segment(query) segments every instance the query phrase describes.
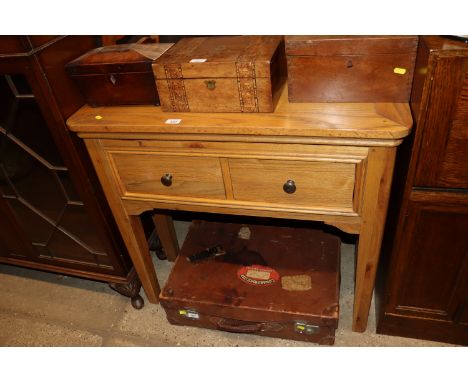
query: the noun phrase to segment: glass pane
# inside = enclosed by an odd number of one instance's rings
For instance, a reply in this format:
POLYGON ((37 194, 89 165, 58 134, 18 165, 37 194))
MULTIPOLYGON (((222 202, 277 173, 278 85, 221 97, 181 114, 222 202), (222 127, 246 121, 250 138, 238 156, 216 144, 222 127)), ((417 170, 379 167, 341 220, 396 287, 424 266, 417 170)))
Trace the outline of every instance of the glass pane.
POLYGON ((93 265, 97 263, 96 259, 94 255, 61 231, 56 229, 53 234, 48 246, 51 255, 56 259, 63 259, 75 261, 82 263, 93 265))
POLYGON ((53 166, 64 166, 63 161, 59 154, 54 142, 50 134, 44 119, 35 100, 36 99, 20 99, 15 121, 10 128, 10 132, 39 156, 44 159, 53 166))
POLYGON ((108 255, 104 253, 105 254, 96 254, 96 258, 99 264, 100 265, 102 266, 103 265, 111 269, 114 269, 113 263, 108 255))
POLYGON ((81 202, 81 199, 76 191, 69 174, 68 170, 57 170, 56 173, 59 178, 62 185, 69 201, 76 202, 81 202))
POLYGON ((39 256, 44 258, 45 257, 52 258, 52 256, 47 246, 46 246, 42 244, 33 243, 33 246, 39 255, 39 256))
POLYGON ((19 197, 24 199, 43 214, 55 222, 59 219, 67 201, 59 181, 54 172, 49 169, 42 163, 8 139, 7 146, 4 158, 4 166, 7 171, 7 175, 15 188, 19 197))
POLYGON ((33 242, 37 243, 46 244, 54 229, 54 226, 47 222, 47 221, 23 204, 16 199, 6 199, 7 201, 14 211, 19 222, 22 228, 31 239, 33 242))
POLYGON ((18 74, 14 74, 9 76, 16 89, 19 95, 32 95, 32 91, 24 75, 18 74))
POLYGON ((12 93, 4 75, 0 75, 0 127, 6 129, 6 125, 8 124, 8 119, 12 116, 11 110, 13 109, 15 102, 15 97, 13 93, 12 93))
MULTIPOLYGON (((4 168, 3 164, 0 163, 0 195, 10 196, 11 197, 15 197, 16 195, 15 191, 13 189, 10 185, 7 174, 4 168)), ((0 135, 0 139, 1 141, 1 137, 0 135)))
POLYGON ((92 252, 105 252, 96 234, 96 228, 84 209, 84 205, 67 205, 66 209, 59 223, 60 227, 69 232, 79 241, 83 242, 84 246, 88 247, 92 252))
POLYGON ((9 82, 6 76, 0 75, 0 115, 0 125, 6 132, 11 133, 34 152, 53 166, 64 166, 63 161, 54 143, 38 105, 34 98, 23 98, 15 96, 14 92, 26 91, 30 91, 29 87, 24 76, 20 75, 10 76, 9 82), (17 84, 21 84, 20 89, 16 89, 17 84))

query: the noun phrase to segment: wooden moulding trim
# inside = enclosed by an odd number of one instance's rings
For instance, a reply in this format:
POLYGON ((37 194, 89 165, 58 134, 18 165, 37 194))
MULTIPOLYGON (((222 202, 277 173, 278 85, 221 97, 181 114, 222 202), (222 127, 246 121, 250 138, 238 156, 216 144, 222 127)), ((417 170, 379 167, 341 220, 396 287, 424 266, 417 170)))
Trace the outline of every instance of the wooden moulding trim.
POLYGON ((367 162, 367 158, 356 163, 356 172, 354 189, 353 196, 353 209, 360 215, 362 211, 363 200, 364 198, 364 193, 366 177, 367 162))
POLYGON ((198 152, 180 151, 182 152, 149 150, 135 150, 123 149, 121 150, 110 150, 106 152, 111 156, 115 154, 140 155, 147 155, 183 157, 209 157, 220 158, 221 161, 228 158, 257 159, 288 160, 306 162, 327 162, 350 163, 360 164, 366 156, 346 155, 306 154, 293 156, 290 154, 285 153, 284 155, 272 153, 252 154, 246 154, 235 152, 198 152))
POLYGON ((190 202, 183 203, 171 200, 166 201, 162 200, 157 201, 151 200, 139 200, 123 198, 123 203, 128 214, 133 215, 138 215, 143 212, 152 209, 183 210, 195 212, 228 213, 227 214, 267 217, 321 221, 327 224, 332 225, 350 234, 359 234, 361 227, 361 218, 354 213, 346 213, 334 211, 312 210, 289 209, 271 208, 255 205, 233 205, 231 200, 229 205, 223 204, 196 203, 190 202))
POLYGON ((161 108, 147 105, 103 107, 92 108, 85 105, 67 121, 70 130, 83 134, 91 133, 171 134, 179 135, 184 134, 219 135, 263 137, 286 137, 333 138, 353 140, 363 140, 390 141, 399 140, 408 135, 412 124, 410 111, 408 103, 386 104, 364 103, 288 103, 287 85, 284 87, 275 111, 271 113, 201 113, 163 112, 161 108), (180 119, 181 123, 175 125, 167 124, 167 119, 180 119))
POLYGON ((110 274, 104 274, 100 272, 87 271, 85 270, 72 269, 68 267, 64 267, 42 263, 38 263, 33 261, 29 261, 20 259, 8 258, 0 257, 0 263, 2 263, 23 266, 28 268, 39 269, 46 271, 54 272, 68 275, 107 282, 125 283, 129 281, 133 276, 133 270, 128 273, 127 277, 117 276, 110 274))
POLYGON ((143 133, 159 132, 204 133, 228 131, 232 134, 266 135, 343 137, 354 138, 383 139, 402 138, 408 134, 412 122, 408 103, 383 103, 379 104, 371 103, 288 103, 286 86, 274 112, 258 113, 227 113, 217 112, 211 113, 163 112, 161 108, 148 105, 101 107, 93 108, 85 106, 67 120, 70 130, 78 132, 108 132, 113 131, 143 133), (166 124, 166 119, 181 119, 182 123, 176 126, 166 124), (96 119, 97 114, 102 118, 96 119), (274 131, 280 132, 274 135, 274 131))
MULTIPOLYGON (((305 213, 296 213, 280 211, 259 210, 236 208, 232 208, 228 209, 222 206, 213 206, 208 209, 204 206, 192 204, 183 207, 183 211, 199 212, 222 213, 226 214, 265 217, 306 220, 313 221, 320 221, 338 228, 350 234, 359 234, 361 229, 361 218, 357 216, 348 216, 305 213)), ((151 202, 144 202, 132 201, 130 205, 127 205, 127 211, 131 214, 139 214, 143 211, 151 209, 161 209, 180 210, 180 205, 169 203, 160 203, 156 204, 151 202)))
POLYGON ((77 135, 84 139, 97 139, 150 140, 185 141, 207 141, 230 142, 261 143, 275 143, 280 144, 284 143, 330 145, 372 147, 392 147, 400 145, 403 139, 368 139, 338 138, 294 136, 277 136, 273 135, 269 136, 241 135, 215 134, 195 134, 151 133, 136 133, 100 132, 82 132, 77 135))
MULTIPOLYGON (((413 122, 409 106, 407 103, 375 103, 374 105, 376 113, 387 119, 392 121, 400 125, 408 128, 412 128, 413 122)), ((395 138, 400 138, 399 136, 395 138)))
POLYGON ((230 171, 229 163, 227 158, 220 158, 220 162, 221 166, 225 192, 226 199, 231 200, 235 199, 234 198, 234 194, 230 171))
POLYGON ((30 51, 20 53, 16 53, 0 54, 0 58, 6 57, 9 58, 13 58, 28 57, 33 55, 43 50, 61 40, 68 36, 66 35, 61 35, 47 42, 42 45, 32 49, 32 45, 29 39, 29 37, 26 37, 27 40, 30 47, 30 51))
POLYGON ((428 189, 423 190, 413 190, 410 195, 410 200, 414 202, 426 202, 438 203, 446 205, 451 205, 449 204, 468 206, 468 194, 466 191, 458 192, 443 191, 439 190, 436 191, 428 189))
MULTIPOLYGON (((102 155, 106 157, 109 169, 109 170, 112 174, 112 176, 115 181, 115 188, 119 190, 119 192, 118 190, 119 195, 124 195, 126 191, 123 183, 121 182, 119 173, 112 152, 108 151, 102 150, 102 155)), ((102 141, 100 143, 102 146, 102 141)))
MULTIPOLYGON (((337 207, 333 208, 328 207, 303 207, 294 205, 290 205, 271 203, 256 202, 229 200, 209 200, 198 198, 179 197, 158 195, 154 198, 139 194, 131 193, 127 193, 122 198, 127 210, 127 205, 135 201, 141 201, 147 203, 153 203, 156 205, 163 203, 165 204, 190 205, 206 206, 207 208, 214 207, 224 208, 228 209, 233 208, 251 210, 280 211, 291 213, 296 213, 324 215, 349 216, 359 216, 351 208, 347 209, 337 207)), ((153 208, 160 208, 156 206, 153 208)), ((129 214, 134 215, 134 213, 129 214)))
POLYGON ((161 152, 165 155, 170 154, 185 155, 202 155, 207 154, 221 157, 226 157, 247 156, 251 157, 264 156, 273 156, 277 159, 279 154, 283 157, 320 159, 318 158, 328 158, 340 160, 347 159, 354 161, 358 161, 367 157, 369 151, 368 147, 345 146, 331 145, 312 145, 293 143, 238 142, 203 141, 181 140, 117 140, 107 139, 102 141, 102 146, 110 152, 122 151, 129 152, 143 152, 148 153, 161 152))
MULTIPOLYGON (((260 141, 266 141, 272 136, 274 140, 297 138, 305 141, 309 139, 319 142, 321 140, 333 142, 338 142, 341 140, 349 142, 369 142, 379 146, 394 145, 393 141, 400 141, 409 134, 410 129, 402 126, 400 130, 387 129, 386 126, 377 126, 375 130, 361 131, 363 132, 342 129, 328 130, 309 127, 305 124, 296 128, 292 127, 286 128, 279 126, 254 127, 254 120, 251 125, 246 127, 226 126, 185 126, 178 130, 173 127, 165 126, 140 126, 128 127, 125 125, 109 125, 97 126, 91 125, 83 127, 77 127, 71 126, 70 130, 78 133, 81 138, 114 137, 124 139, 131 137, 143 137, 143 139, 148 139, 157 134, 173 135, 178 136, 187 135, 204 135, 205 141, 207 137, 226 136, 231 136, 231 140, 236 139, 243 139, 240 137, 251 137, 260 141), (175 134, 174 131, 181 131, 175 134)), ((182 119, 182 115, 177 115, 175 119, 182 119)), ((370 145, 364 143, 361 145, 370 145)))
POLYGON ((444 317, 448 320, 450 318, 448 312, 442 310, 428 309, 416 307, 400 305, 397 305, 395 308, 396 311, 401 311, 409 313, 422 314, 420 313, 425 314, 432 316, 444 317))
POLYGON ((412 320, 427 321, 431 321, 444 322, 450 324, 454 324, 450 321, 450 317, 446 315, 435 313, 435 311, 423 311, 411 309, 405 310, 401 313, 395 312, 385 312, 385 316, 396 318, 401 318, 406 320, 410 319, 412 320), (429 314, 427 316, 421 317, 421 313, 429 314), (410 314, 414 312, 414 315, 410 314))
POLYGON ((331 219, 330 220, 326 219, 323 220, 324 223, 335 227, 346 233, 351 234, 360 234, 361 224, 360 222, 347 222, 339 221, 331 219))

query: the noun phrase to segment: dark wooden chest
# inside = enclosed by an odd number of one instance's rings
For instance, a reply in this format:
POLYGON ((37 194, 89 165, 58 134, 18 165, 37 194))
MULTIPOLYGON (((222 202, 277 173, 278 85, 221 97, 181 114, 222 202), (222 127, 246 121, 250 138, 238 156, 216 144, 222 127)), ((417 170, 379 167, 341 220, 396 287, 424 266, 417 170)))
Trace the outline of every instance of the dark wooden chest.
POLYGON ((340 241, 338 237, 319 230, 301 228, 194 221, 191 226, 188 235, 160 297, 168 319, 173 324, 186 325, 232 332, 253 334, 333 345, 338 321, 339 305, 339 267, 340 241), (187 257, 215 245, 221 245, 227 254, 195 262, 187 262, 187 257))
POLYGON ((156 90, 152 69, 152 62, 173 45, 165 43, 154 43, 148 44, 134 43, 101 47, 90 51, 69 63, 66 67, 67 71, 73 78, 83 94, 88 104, 92 106, 103 106, 141 104, 152 104, 159 105, 159 97, 156 90))
POLYGON ((289 102, 409 102, 418 38, 414 36, 286 36, 285 42, 288 72, 289 102))
POLYGON ((188 112, 273 112, 280 89, 285 80, 286 63, 285 63, 283 38, 278 36, 231 36, 229 37, 207 37, 182 39, 162 57, 155 61, 153 68, 163 111, 188 112))

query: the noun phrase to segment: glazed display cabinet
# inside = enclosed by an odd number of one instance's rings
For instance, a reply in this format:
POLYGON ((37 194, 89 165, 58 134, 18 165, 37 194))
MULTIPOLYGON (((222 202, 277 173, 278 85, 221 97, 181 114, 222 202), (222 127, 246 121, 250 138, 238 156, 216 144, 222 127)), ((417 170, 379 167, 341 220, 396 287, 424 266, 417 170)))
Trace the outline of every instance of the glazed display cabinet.
POLYGON ((95 178, 94 171, 81 142, 66 130, 65 120, 84 104, 83 97, 64 71, 65 64, 96 46, 96 40, 90 36, 2 36, 0 42, 0 262, 107 282, 114 289, 131 298, 134 307, 139 308, 144 305, 139 293, 141 285, 114 221, 108 205, 95 178))

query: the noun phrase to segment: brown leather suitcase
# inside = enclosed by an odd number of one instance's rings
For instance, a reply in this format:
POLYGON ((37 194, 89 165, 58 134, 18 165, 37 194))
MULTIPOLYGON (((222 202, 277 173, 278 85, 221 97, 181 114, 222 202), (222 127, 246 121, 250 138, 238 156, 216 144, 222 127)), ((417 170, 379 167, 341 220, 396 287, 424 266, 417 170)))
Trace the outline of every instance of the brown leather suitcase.
POLYGON ((159 105, 159 97, 155 86, 152 68, 152 62, 174 44, 168 43, 134 43, 130 44, 112 45, 94 49, 79 57, 66 65, 66 69, 82 92, 88 104, 94 107, 99 106, 128 105, 137 104, 150 104, 159 105))
POLYGON ((316 229, 297 227, 287 227, 253 224, 224 223, 201 221, 193 221, 186 239, 167 282, 160 295, 160 300, 170 323, 240 333, 248 333, 330 345, 334 343, 339 311, 339 274, 340 240, 337 236, 316 229), (189 257, 216 246, 221 254, 214 254, 203 260, 188 262, 189 257))
POLYGON ((288 74, 288 93, 290 102, 409 102, 418 40, 417 36, 286 36, 285 40, 288 74))
POLYGON ((286 67, 283 36, 230 36, 228 37, 208 37, 186 38, 179 41, 166 54, 154 62, 153 68, 163 111, 174 112, 273 112, 278 98, 280 89, 286 78, 286 67))

